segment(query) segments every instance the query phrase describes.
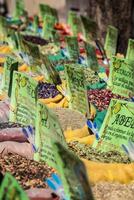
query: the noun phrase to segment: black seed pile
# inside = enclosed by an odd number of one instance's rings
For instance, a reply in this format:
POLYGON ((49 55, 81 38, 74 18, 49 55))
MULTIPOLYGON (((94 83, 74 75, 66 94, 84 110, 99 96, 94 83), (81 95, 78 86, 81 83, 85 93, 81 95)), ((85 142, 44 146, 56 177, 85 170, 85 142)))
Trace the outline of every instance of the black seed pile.
POLYGON ((79 157, 85 158, 85 159, 94 161, 98 162, 109 163, 123 163, 127 164, 132 162, 131 161, 125 154, 122 154, 116 151, 102 152, 96 149, 91 147, 90 145, 82 144, 78 142, 71 142, 69 143, 68 144, 68 145, 70 149, 71 150, 76 153, 79 157))
POLYGON ((28 35, 24 35, 26 36, 23 36, 26 41, 39 45, 43 46, 48 44, 48 41, 44 39, 37 36, 28 35))
POLYGON ((39 82, 38 89, 38 98, 44 99, 49 98, 53 98, 59 94, 61 93, 59 92, 54 84, 46 83, 41 82, 40 84, 39 82))

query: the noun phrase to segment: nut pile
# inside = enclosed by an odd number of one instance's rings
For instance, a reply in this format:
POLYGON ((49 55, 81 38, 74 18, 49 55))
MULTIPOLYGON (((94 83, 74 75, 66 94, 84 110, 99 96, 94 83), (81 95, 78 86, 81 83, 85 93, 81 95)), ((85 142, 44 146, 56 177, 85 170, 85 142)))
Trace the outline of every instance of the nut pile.
POLYGON ((37 36, 27 35, 25 35, 23 36, 26 41, 39 45, 43 46, 49 44, 47 43, 49 42, 44 39, 37 36))
POLYGON ((101 111, 107 109, 110 103, 110 101, 112 98, 121 99, 125 99, 125 98, 120 96, 120 95, 113 94, 110 90, 105 89, 101 90, 95 89, 97 90, 88 90, 88 98, 89 102, 94 104, 100 112, 101 111))
POLYGON ((82 144, 78 142, 72 142, 68 143, 69 148, 74 152, 80 157, 84 158, 88 160, 96 161, 96 162, 113 163, 131 163, 130 159, 127 156, 116 151, 102 152, 91 147, 91 146, 84 144, 82 144))
POLYGON ((55 85, 50 83, 45 83, 41 82, 40 84, 39 82, 38 89, 38 98, 43 98, 44 99, 49 98, 53 98, 59 94, 60 93, 57 89, 55 85))
POLYGON ((46 188, 47 186, 44 182, 44 181, 48 176, 49 178, 54 171, 54 170, 44 163, 39 163, 35 161, 29 160, 18 155, 10 154, 7 155, 3 157, 0 156, 0 170, 4 175, 6 172, 10 172, 16 179, 19 182, 23 189, 27 189, 35 187, 40 188, 46 188))

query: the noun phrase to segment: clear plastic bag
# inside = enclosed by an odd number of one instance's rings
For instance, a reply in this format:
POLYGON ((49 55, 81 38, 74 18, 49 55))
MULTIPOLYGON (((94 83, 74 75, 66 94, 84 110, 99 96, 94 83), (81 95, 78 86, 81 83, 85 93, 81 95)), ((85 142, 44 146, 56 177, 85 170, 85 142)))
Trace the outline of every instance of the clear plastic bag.
POLYGON ((3 156, 9 153, 17 154, 21 156, 28 158, 26 159, 31 159, 32 161, 33 157, 33 149, 31 145, 32 144, 26 143, 21 143, 9 141, 5 141, 7 142, 0 142, 0 154, 3 156))

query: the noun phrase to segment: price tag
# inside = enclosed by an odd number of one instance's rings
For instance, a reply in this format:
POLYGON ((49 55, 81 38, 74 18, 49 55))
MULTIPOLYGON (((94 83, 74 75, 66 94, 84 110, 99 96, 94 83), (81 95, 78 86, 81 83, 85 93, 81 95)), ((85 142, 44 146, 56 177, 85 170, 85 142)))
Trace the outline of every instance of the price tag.
POLYGON ((134 136, 133 132, 134 128, 134 103, 116 99, 112 99, 110 104, 105 118, 99 133, 100 139, 95 141, 94 145, 92 145, 96 148, 98 148, 103 151, 115 151, 123 152, 122 145, 122 144, 126 144, 127 145, 129 140, 133 142, 134 142, 134 136))
POLYGON ((82 113, 85 115, 85 114, 89 114, 89 109, 87 96, 87 92, 85 87, 85 83, 86 79, 85 78, 84 69, 80 66, 77 64, 68 64, 70 65, 65 65, 65 75, 67 82, 67 88, 68 92, 67 92, 69 96, 69 107, 82 113))
POLYGON ((86 39, 86 41, 91 42, 91 41, 96 39, 97 35, 96 37, 97 33, 97 25, 95 21, 91 20, 91 19, 84 16, 81 16, 82 23, 83 25, 84 35, 86 39))
POLYGON ((12 83, 13 73, 14 71, 18 71, 18 62, 16 58, 16 57, 11 56, 7 56, 6 60, 4 64, 4 70, 2 78, 1 90, 4 92, 8 93, 8 94, 10 98, 12 87, 12 83))
POLYGON ((92 200, 94 199, 93 196, 89 182, 89 181, 87 177, 86 169, 82 161, 74 154, 65 148, 66 147, 59 143, 55 143, 54 146, 55 157, 57 162, 58 170, 61 177, 61 178, 67 199, 74 200, 92 200))
POLYGON ((108 58, 112 58, 112 56, 115 56, 116 52, 117 45, 118 35, 118 29, 112 26, 108 26, 107 32, 106 39, 104 47, 105 50, 108 58))
POLYGON ((127 52, 126 59, 130 60, 134 60, 134 39, 129 39, 128 47, 127 52))
POLYGON ((96 52, 94 47, 88 43, 85 43, 85 47, 87 56, 87 61, 88 67, 95 71, 98 71, 98 61, 96 56, 96 52))
POLYGON ((78 61, 79 55, 79 48, 78 44, 77 37, 75 37, 67 36, 66 39, 67 47, 67 51, 68 49, 69 55, 71 60, 78 61))
POLYGON ((112 90, 113 93, 129 98, 134 96, 134 62, 133 60, 129 60, 121 58, 113 57, 112 62, 112 64, 110 68, 110 74, 108 84, 108 88, 112 90))
POLYGON ((23 16, 25 8, 24 4, 24 0, 19 1, 21 0, 15 0, 15 4, 14 17, 16 18, 20 18, 18 17, 23 16))
POLYGON ((81 19, 76 12, 70 11, 69 10, 68 19, 68 23, 70 26, 74 36, 76 36, 80 33, 82 33, 83 29, 82 23, 81 19))
POLYGON ((26 194, 18 183, 12 175, 8 173, 6 173, 4 179, 0 188, 0 200, 16 200, 14 199, 21 200, 29 200, 29 199, 26 194))
POLYGON ((41 55, 42 60, 43 64, 42 67, 42 71, 44 75, 46 80, 49 82, 54 83, 56 85, 61 84, 61 80, 59 74, 56 70, 53 64, 53 62, 51 62, 49 56, 47 55, 41 55))
POLYGON ((11 97, 11 104, 10 117, 10 121, 13 122, 17 122, 24 125, 31 125, 35 126, 36 115, 37 105, 36 107, 37 99, 37 91, 38 81, 37 83, 34 79, 23 73, 17 72, 15 70, 13 77, 13 81, 11 97))
POLYGON ((65 146, 67 147, 67 146, 62 129, 59 122, 57 117, 51 110, 47 108, 47 106, 39 101, 38 100, 37 111, 36 123, 35 142, 36 147, 38 150, 37 154, 36 152, 34 158, 38 161, 43 161, 47 163, 52 167, 56 169, 57 169, 57 165, 56 160, 54 156, 54 153, 53 142, 57 142, 61 143, 65 146))
POLYGON ((43 19, 43 30, 42 34, 43 38, 47 39, 45 40, 49 40, 53 39, 53 36, 54 26, 56 22, 56 18, 54 16, 50 15, 45 15, 43 19))

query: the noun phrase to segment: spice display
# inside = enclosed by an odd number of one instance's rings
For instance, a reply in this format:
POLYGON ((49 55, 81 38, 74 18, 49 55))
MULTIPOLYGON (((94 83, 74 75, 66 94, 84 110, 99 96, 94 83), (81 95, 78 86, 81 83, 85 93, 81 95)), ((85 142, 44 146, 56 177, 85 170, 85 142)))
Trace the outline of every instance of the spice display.
POLYGON ((120 96, 120 95, 113 94, 110 90, 106 89, 102 89, 102 90, 97 89, 95 90, 88 90, 88 98, 89 102, 94 104, 100 112, 101 111, 107 109, 109 105, 112 98, 122 99, 126 99, 125 98, 120 96))
POLYGON ((59 94, 61 93, 57 90, 57 89, 55 85, 50 83, 45 83, 41 82, 40 84, 39 82, 38 89, 38 98, 43 98, 44 99, 49 98, 53 98, 59 94))
MULTIPOLYGON (((134 48, 134 39, 129 39, 129 36, 125 38, 124 43, 119 45, 121 36, 118 41, 118 29, 112 25, 111 20, 118 21, 112 17, 112 11, 108 13, 107 27, 103 25, 102 20, 98 21, 99 15, 95 22, 87 12, 89 5, 83 4, 87 6, 86 10, 77 2, 73 5, 72 1, 66 3, 61 5, 49 2, 49 5, 41 3, 38 7, 39 13, 37 11, 36 7, 39 2, 35 5, 30 4, 30 0, 26 7, 24 1, 14 0, 14 11, 10 10, 10 17, 4 16, 0 16, 0 200, 13 200, 15 195, 15 199, 27 199, 16 195, 19 191, 11 189, 15 187, 10 179, 29 193, 29 199, 44 199, 99 200, 134 200, 134 136, 133 132, 134 126, 134 62, 133 58, 134 48), (1 184, 3 176, 9 173, 9 181, 5 181, 5 187, 1 184), (128 37, 128 46, 126 55, 121 54, 125 49, 128 37), (71 9, 68 13, 68 17, 58 6, 66 10, 71 9), (34 11, 36 15, 32 15, 30 11, 34 11), (61 17, 64 22, 60 23, 61 17), (25 9, 30 5, 29 9, 25 9)), ((107 15, 107 8, 102 14, 102 19, 107 15)), ((90 5, 93 10, 97 6, 90 5)), ((126 26, 126 35, 129 31, 126 26)), ((99 12, 104 11, 101 8, 99 12)))
POLYGON ((79 156, 86 159, 99 162, 110 163, 131 163, 130 159, 126 156, 124 154, 120 154, 120 153, 116 151, 102 152, 96 149, 91 147, 91 146, 85 144, 81 144, 78 142, 71 142, 67 145, 69 145, 69 148, 79 156))
POLYGON ((27 35, 25 35, 23 36, 26 41, 39 45, 43 46, 48 44, 48 41, 44 39, 37 36, 27 35))
POLYGON ((9 154, 3 157, 0 157, 0 169, 3 174, 7 173, 5 172, 10 172, 16 179, 21 185, 24 189, 27 189, 35 187, 40 188, 45 188, 47 187, 44 181, 45 181, 46 178, 51 176, 51 175, 54 171, 53 169, 49 167, 44 163, 40 163, 30 160, 29 160, 18 155, 10 154, 9 154))

